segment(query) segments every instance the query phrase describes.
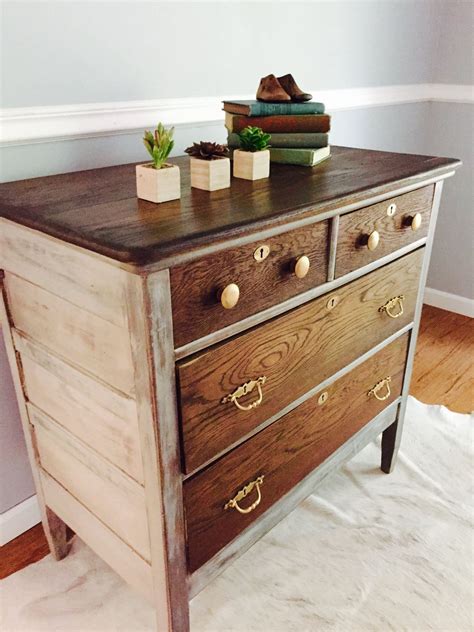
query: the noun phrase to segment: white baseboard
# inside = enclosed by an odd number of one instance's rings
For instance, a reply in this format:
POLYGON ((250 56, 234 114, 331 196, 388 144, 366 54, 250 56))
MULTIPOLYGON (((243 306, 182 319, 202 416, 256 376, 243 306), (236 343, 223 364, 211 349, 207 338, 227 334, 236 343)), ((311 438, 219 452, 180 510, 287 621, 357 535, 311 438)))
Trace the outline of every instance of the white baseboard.
POLYGON ((35 495, 15 506, 6 512, 0 515, 0 546, 4 545, 42 521, 36 495, 35 495))
POLYGON ((474 300, 461 296, 445 292, 432 288, 426 287, 424 295, 424 303, 435 307, 474 318, 474 300))
MULTIPOLYGON (((228 95, 185 98, 166 98, 137 101, 79 104, 0 109, 0 146, 17 145, 134 133, 154 125, 159 120, 165 124, 181 126, 223 123, 222 99, 253 99, 253 95, 228 95)), ((318 89, 310 90, 316 100, 324 102, 328 112, 359 108, 387 106, 398 104, 437 101, 459 103, 474 103, 474 88, 469 85, 439 84, 410 84, 324 90, 318 89)))

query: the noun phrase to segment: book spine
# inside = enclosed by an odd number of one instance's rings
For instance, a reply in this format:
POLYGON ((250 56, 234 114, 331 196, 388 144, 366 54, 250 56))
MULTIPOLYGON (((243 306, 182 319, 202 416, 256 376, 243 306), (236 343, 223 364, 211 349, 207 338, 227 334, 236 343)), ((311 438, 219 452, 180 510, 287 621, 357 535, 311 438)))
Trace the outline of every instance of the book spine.
POLYGON ((321 115, 299 115, 255 117, 246 117, 238 115, 230 115, 226 114, 226 126, 230 132, 239 132, 247 126, 255 126, 260 127, 264 132, 271 133, 306 133, 310 132, 327 133, 330 129, 330 116, 325 114, 321 115))
POLYGON ((327 152, 323 152, 319 155, 316 153, 321 150, 303 149, 276 148, 278 149, 270 149, 270 160, 277 163, 298 165, 305 166, 313 166, 325 159, 329 156, 329 147, 327 152))
MULTIPOLYGON (((269 143, 272 148, 308 148, 315 149, 328 146, 329 142, 329 137, 327 133, 290 133, 286 134, 272 134, 269 143)), ((240 142, 239 135, 235 133, 230 133, 228 136, 228 146, 237 148, 240 147, 240 142)))
POLYGON ((323 114, 325 110, 325 107, 323 103, 316 102, 304 103, 275 103, 257 102, 249 105, 249 116, 252 117, 259 116, 282 115, 302 115, 323 114))

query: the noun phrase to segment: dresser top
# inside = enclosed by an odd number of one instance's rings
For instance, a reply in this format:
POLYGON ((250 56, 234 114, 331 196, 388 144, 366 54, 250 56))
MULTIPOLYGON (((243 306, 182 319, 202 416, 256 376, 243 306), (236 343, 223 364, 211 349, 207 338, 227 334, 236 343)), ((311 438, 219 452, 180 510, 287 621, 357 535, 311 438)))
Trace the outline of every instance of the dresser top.
POLYGON ((313 168, 272 164, 270 178, 253 182, 233 178, 231 188, 210 192, 190 188, 189 161, 188 156, 170 160, 181 167, 181 199, 156 205, 136 198, 135 163, 0 184, 0 216, 125 263, 140 265, 150 264, 216 240, 222 240, 255 230, 274 226, 309 215, 317 215, 410 184, 415 184, 431 176, 440 176, 462 163, 455 159, 386 152, 333 146, 330 159, 313 168))

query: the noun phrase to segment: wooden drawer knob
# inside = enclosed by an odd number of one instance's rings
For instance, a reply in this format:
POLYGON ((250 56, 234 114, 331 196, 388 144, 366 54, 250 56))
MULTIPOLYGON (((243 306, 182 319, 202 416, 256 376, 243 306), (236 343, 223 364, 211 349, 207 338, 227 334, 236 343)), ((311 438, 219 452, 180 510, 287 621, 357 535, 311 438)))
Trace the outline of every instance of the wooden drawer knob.
POLYGON ((380 235, 378 231, 374 230, 375 231, 371 232, 367 239, 367 248, 372 251, 376 249, 378 247, 380 240, 380 235))
POLYGON ((295 263, 294 272, 297 277, 301 279, 305 277, 308 273, 310 266, 310 261, 308 256, 304 255, 297 259, 295 263))
POLYGON ((421 213, 417 213, 412 216, 408 216, 405 221, 406 225, 410 226, 413 231, 417 231, 420 227, 422 222, 422 217, 421 213))
POLYGON ((235 307, 239 300, 240 292, 238 285, 234 283, 231 283, 224 288, 220 294, 220 299, 222 306, 226 309, 231 309, 235 307))

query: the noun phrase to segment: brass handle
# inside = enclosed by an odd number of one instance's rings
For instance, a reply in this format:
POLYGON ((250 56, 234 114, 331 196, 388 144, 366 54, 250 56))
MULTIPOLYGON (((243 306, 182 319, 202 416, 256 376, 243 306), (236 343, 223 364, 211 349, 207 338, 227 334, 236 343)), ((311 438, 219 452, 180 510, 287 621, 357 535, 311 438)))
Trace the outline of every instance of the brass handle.
POLYGON ((386 400, 390 397, 391 393, 390 385, 391 377, 387 376, 378 382, 368 391, 367 396, 369 397, 374 396, 377 400, 382 401, 386 400), (385 387, 386 391, 384 395, 379 395, 379 392, 385 387))
POLYGON ((406 218, 404 223, 409 226, 410 226, 413 231, 417 231, 420 227, 422 222, 422 217, 421 213, 417 212, 413 216, 409 216, 406 218))
POLYGON ((238 285, 233 282, 225 287, 222 291, 220 295, 220 299, 222 306, 226 309, 232 309, 238 303, 240 292, 238 285))
POLYGON ((378 231, 374 230, 368 235, 367 242, 367 248, 372 251, 376 249, 378 247, 380 240, 380 235, 378 231))
POLYGON ((266 376, 261 376, 256 379, 251 380, 243 384, 230 394, 225 396, 221 401, 221 403, 233 402, 238 409, 245 411, 251 410, 259 406, 263 400, 263 392, 262 387, 266 381, 266 376), (257 386, 258 398, 251 403, 244 405, 240 404, 238 399, 252 392, 257 386))
POLYGON ((301 279, 305 277, 308 273, 310 266, 310 261, 308 256, 304 255, 297 258, 295 264, 294 268, 294 272, 297 277, 301 279))
POLYGON ((403 315, 404 311, 404 307, 403 302, 406 296, 402 295, 399 295, 388 300, 384 305, 379 308, 378 312, 384 312, 391 318, 395 319, 403 315))
POLYGON ((236 496, 227 502, 224 507, 225 510, 232 508, 235 508, 240 514, 247 514, 254 510, 260 503, 262 498, 260 486, 263 484, 264 476, 260 475, 258 478, 244 486, 236 495, 236 496), (254 488, 256 488, 257 494, 257 498, 249 507, 245 508, 240 507, 238 503, 252 492, 254 488))

